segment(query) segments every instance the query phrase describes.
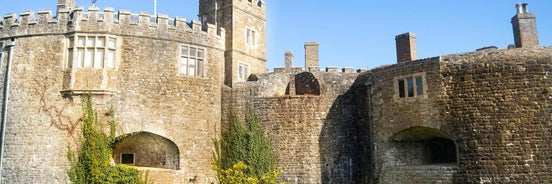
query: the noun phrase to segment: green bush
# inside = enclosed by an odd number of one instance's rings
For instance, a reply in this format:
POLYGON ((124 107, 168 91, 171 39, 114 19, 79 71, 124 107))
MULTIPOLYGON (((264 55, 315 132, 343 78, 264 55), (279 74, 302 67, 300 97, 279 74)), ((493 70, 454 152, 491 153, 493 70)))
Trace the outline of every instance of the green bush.
POLYGON ((239 121, 232 113, 229 117, 229 129, 222 132, 222 140, 215 142, 218 153, 215 155, 214 168, 217 172, 220 183, 238 183, 242 182, 249 183, 277 183, 277 179, 281 173, 281 169, 275 169, 275 163, 276 163, 270 140, 265 134, 258 117, 254 115, 246 114, 244 123, 239 121))
POLYGON ((107 135, 101 131, 96 112, 89 97, 85 96, 82 101, 84 113, 80 120, 81 124, 80 151, 75 154, 69 147, 68 154, 68 158, 71 164, 71 168, 68 172, 71 181, 76 184, 98 184, 102 183, 115 184, 120 184, 135 183, 139 184, 144 183, 141 179, 141 174, 136 168, 131 166, 117 165, 113 166, 110 164, 112 152, 112 145, 114 138, 114 121, 110 122, 111 130, 111 135, 107 135))

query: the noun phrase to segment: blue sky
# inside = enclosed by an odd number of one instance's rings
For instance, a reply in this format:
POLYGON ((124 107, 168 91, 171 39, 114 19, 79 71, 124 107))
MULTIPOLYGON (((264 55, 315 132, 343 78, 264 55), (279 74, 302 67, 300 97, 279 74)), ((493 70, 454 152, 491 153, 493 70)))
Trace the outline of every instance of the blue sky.
MULTIPOLYGON (((454 1, 432 0, 387 0, 383 1, 353 0, 332 1, 328 0, 267 0, 267 46, 268 68, 283 66, 284 52, 291 49, 295 56, 294 66, 304 66, 304 54, 303 43, 309 41, 320 41, 320 67, 332 66, 360 68, 372 68, 396 62, 394 37, 405 32, 413 32, 417 37, 418 58, 423 58, 455 53, 468 52, 487 46, 496 46, 500 48, 506 48, 508 44, 513 44, 513 35, 510 20, 515 13, 515 4, 521 2, 529 2, 529 11, 536 14, 540 45, 552 47, 552 0, 527 0, 523 1, 509 0, 468 0, 454 1)), ((158 13, 174 16, 186 17, 188 20, 197 19, 198 7, 198 0, 158 0, 158 13)), ((0 15, 13 12, 18 13, 30 10, 55 9, 58 0, 0 0, 0 15)), ((107 6, 117 9, 125 9, 137 13, 141 11, 153 12, 153 0, 98 0, 96 6, 103 8, 107 6)), ((92 0, 77 0, 77 6, 89 7, 92 0)))

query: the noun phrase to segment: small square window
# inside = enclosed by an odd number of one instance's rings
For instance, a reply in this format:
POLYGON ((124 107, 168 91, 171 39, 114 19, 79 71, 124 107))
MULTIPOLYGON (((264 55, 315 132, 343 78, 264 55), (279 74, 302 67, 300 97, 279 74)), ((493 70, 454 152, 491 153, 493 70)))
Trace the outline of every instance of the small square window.
POLYGON ((132 154, 121 154, 121 164, 135 165, 135 161, 134 154, 130 153, 132 154))
POLYGON ((423 74, 415 74, 417 75, 400 78, 395 79, 396 83, 396 87, 398 88, 396 91, 396 96, 398 96, 398 98, 406 98, 424 96, 425 90, 424 82, 425 78, 423 74))
POLYGON ((180 52, 179 67, 179 73, 184 75, 202 77, 204 76, 204 66, 205 49, 201 48, 193 47, 195 46, 182 45, 181 48, 180 52))

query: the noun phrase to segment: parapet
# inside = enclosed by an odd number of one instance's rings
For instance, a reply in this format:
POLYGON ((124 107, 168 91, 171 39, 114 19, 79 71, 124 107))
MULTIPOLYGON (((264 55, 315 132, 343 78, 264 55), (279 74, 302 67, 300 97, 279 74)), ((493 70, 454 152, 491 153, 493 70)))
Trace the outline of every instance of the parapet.
MULTIPOLYGON (((298 73, 306 71, 306 72, 317 73, 361 73, 369 70, 363 68, 359 69, 357 69, 349 67, 341 68, 333 66, 328 66, 322 70, 318 67, 309 67, 308 71, 303 69, 305 68, 299 67, 291 67, 290 73, 298 73)), ((275 73, 285 73, 287 72, 286 67, 277 67, 273 69, 274 74, 275 73)))
POLYGON ((0 26, 0 32, 3 37, 8 37, 37 34, 64 33, 75 31, 90 32, 106 32, 125 35, 134 35, 173 38, 177 38, 179 34, 186 33, 224 39, 225 30, 222 28, 218 29, 213 25, 203 26, 200 21, 196 21, 186 22, 185 18, 178 17, 172 18, 166 15, 161 14, 153 16, 146 12, 134 13, 125 10, 121 10, 117 12, 112 8, 106 7, 102 13, 98 7, 89 7, 86 13, 82 7, 78 7, 71 11, 68 9, 62 9, 57 12, 57 17, 54 17, 51 10, 41 10, 36 13, 32 11, 28 11, 20 13, 19 17, 13 13, 5 15, 2 19, 0 26))

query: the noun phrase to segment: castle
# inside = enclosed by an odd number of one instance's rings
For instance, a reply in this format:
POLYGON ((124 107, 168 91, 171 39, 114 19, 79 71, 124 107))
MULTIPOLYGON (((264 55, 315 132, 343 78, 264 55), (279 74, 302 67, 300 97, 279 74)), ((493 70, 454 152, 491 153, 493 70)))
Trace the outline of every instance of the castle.
POLYGON ((123 10, 76 7, 76 0, 58 0, 57 11, 26 12, 4 16, 0 24, 2 107, 2 141, 0 167, 2 183, 68 183, 68 148, 75 148, 78 135, 82 95, 91 95, 100 119, 119 122, 115 133, 122 138, 114 147, 113 159, 115 163, 131 164, 148 173, 154 183, 216 183, 215 173, 210 166, 214 149, 213 140, 219 137, 228 113, 242 114, 251 110, 258 115, 272 140, 278 166, 283 167, 282 181, 296 183, 552 183, 552 75, 552 48, 540 47, 538 43, 535 15, 527 11, 527 4, 517 4, 517 14, 512 18, 515 46, 507 49, 486 48, 473 52, 420 59, 416 58, 415 34, 407 33, 397 36, 397 63, 368 70, 326 68, 322 71, 318 64, 318 42, 305 43, 305 68, 293 67, 293 53, 285 53, 285 67, 266 71, 265 4, 260 0, 200 0, 199 13, 200 21, 188 22, 183 18, 145 13, 136 14, 123 10))

